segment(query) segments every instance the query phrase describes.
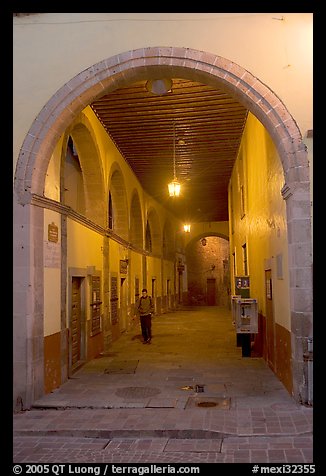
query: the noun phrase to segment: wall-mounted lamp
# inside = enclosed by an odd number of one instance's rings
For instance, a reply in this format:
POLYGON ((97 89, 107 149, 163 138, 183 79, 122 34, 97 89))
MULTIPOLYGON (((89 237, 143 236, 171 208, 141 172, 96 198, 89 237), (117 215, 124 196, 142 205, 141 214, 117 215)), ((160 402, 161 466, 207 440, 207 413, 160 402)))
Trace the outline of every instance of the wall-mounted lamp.
POLYGON ((189 224, 184 224, 183 226, 184 232, 189 233, 190 231, 191 225, 189 224))

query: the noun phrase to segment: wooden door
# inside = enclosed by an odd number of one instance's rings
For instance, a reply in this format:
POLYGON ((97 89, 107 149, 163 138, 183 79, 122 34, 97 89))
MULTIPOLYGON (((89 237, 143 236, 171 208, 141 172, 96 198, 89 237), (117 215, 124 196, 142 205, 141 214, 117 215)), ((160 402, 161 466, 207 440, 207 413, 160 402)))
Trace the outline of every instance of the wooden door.
POLYGON ((71 312, 71 324, 70 328, 71 344, 71 365, 72 367, 76 366, 81 359, 81 282, 82 278, 76 277, 72 277, 72 297, 71 301, 72 305, 71 312))
POLYGON ((112 339, 115 340, 120 336, 119 324, 118 313, 118 278, 115 276, 111 276, 111 283, 110 290, 111 294, 110 301, 110 312, 112 328, 112 339))
POLYGON ((100 276, 92 276, 91 300, 92 300, 91 313, 91 336, 95 335, 101 331, 101 287, 100 276))
POLYGON ((167 279, 166 284, 167 301, 167 308, 168 310, 171 309, 171 294, 170 279, 167 279))
POLYGON ((183 300, 182 298, 183 292, 183 273, 182 271, 178 271, 178 303, 181 304, 182 304, 183 300))
POLYGON ((265 270, 265 283, 266 305, 266 359, 270 367, 274 370, 275 364, 275 326, 273 310, 273 301, 272 278, 271 269, 267 269, 269 270, 265 270))
POLYGON ((125 331, 127 326, 126 322, 127 318, 127 311, 126 292, 126 288, 125 290, 126 284, 126 278, 120 278, 120 331, 123 332, 125 331))
POLYGON ((214 306, 216 303, 216 279, 214 278, 207 278, 207 305, 214 306))
POLYGON ((154 313, 156 313, 156 279, 152 278, 152 286, 151 293, 152 301, 154 308, 154 313))

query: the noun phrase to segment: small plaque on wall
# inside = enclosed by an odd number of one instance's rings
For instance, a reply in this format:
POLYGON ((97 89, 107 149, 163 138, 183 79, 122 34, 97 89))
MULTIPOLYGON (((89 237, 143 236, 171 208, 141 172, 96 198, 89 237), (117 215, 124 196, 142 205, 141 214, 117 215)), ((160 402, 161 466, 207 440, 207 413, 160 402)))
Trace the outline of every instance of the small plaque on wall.
POLYGON ((48 241, 57 243, 58 241, 58 227, 53 221, 52 223, 48 225, 48 241))
POLYGON ((120 274, 127 274, 127 272, 128 264, 126 260, 120 260, 120 274))

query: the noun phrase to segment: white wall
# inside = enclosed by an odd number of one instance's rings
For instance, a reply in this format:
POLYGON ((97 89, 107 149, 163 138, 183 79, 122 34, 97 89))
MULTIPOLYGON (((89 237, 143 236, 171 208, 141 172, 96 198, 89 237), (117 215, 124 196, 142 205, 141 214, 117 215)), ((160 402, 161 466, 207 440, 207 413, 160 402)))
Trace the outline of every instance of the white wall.
POLYGON ((283 102, 297 123, 304 139, 308 129, 312 129, 312 91, 313 13, 43 13, 13 18, 13 70, 14 158, 15 163, 22 143, 35 118, 55 92, 80 72, 101 61, 123 52, 149 46, 168 46, 187 47, 216 54, 234 62, 247 70, 268 86, 283 102))

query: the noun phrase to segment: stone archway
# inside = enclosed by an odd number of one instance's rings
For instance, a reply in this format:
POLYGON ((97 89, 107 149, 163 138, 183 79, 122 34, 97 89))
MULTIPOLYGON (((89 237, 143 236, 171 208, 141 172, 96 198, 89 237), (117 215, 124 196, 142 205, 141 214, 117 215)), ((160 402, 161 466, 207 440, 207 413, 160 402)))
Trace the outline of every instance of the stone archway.
POLYGON ((191 305, 215 305, 228 307, 230 302, 230 287, 229 262, 230 248, 229 237, 221 233, 212 231, 206 231, 195 235, 187 244, 185 252, 187 267, 188 291, 188 303, 191 305))
MULTIPOLYGON (((306 148, 296 123, 280 99, 262 82, 240 66, 222 57, 206 52, 180 47, 150 47, 125 52, 91 66, 69 81, 49 100, 33 123, 22 145, 16 168, 14 182, 14 212, 20 215, 34 231, 42 228, 42 213, 31 206, 33 196, 42 196, 47 168, 54 147, 61 135, 86 105, 110 91, 137 80, 154 78, 161 73, 166 77, 181 77, 198 81, 226 90, 255 115, 265 127, 272 138, 280 156, 286 181, 281 193, 287 204, 287 222, 289 239, 291 311, 293 356, 294 396, 297 401, 305 401, 307 390, 304 357, 308 339, 312 334, 312 263, 309 168, 306 148)), ((37 263, 38 246, 36 242, 38 234, 31 232, 22 237, 19 246, 24 246, 27 251, 15 265, 26 270, 24 281, 24 295, 15 311, 17 322, 21 324, 18 340, 26 343, 25 388, 24 393, 27 406, 40 391, 35 391, 36 381, 42 386, 43 358, 34 358, 41 353, 34 350, 34 340, 39 341, 42 334, 42 307, 39 300, 42 295, 42 270, 37 263), (26 315, 33 316, 34 324, 26 322, 26 315), (39 335, 31 335, 30 329, 37 327, 39 335)), ((14 362, 21 371, 24 362, 14 362)), ((18 396, 22 389, 14 390, 18 396)))
POLYGON ((152 207, 147 211, 147 217, 146 222, 148 223, 150 231, 151 237, 152 253, 157 256, 160 256, 160 254, 162 247, 162 235, 159 217, 156 210, 152 207))
POLYGON ((128 240, 128 214, 127 197, 126 184, 125 186, 123 175, 118 165, 112 166, 109 189, 112 195, 113 207, 114 212, 113 215, 113 230, 117 235, 126 240, 128 240))
POLYGON ((143 247, 143 223, 141 205, 139 195, 137 190, 134 190, 132 194, 129 217, 130 223, 130 236, 129 241, 131 241, 137 248, 142 249, 143 247))

